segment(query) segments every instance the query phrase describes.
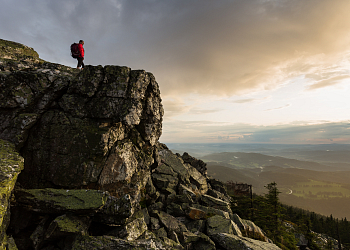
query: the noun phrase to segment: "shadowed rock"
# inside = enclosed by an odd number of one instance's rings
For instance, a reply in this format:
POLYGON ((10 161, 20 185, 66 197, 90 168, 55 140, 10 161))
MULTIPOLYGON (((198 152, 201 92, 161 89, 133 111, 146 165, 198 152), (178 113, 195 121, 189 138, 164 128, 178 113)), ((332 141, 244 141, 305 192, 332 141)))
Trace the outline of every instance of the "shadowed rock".
POLYGON ((28 207, 31 210, 39 212, 48 213, 55 213, 65 211, 81 214, 84 213, 91 213, 95 212, 103 207, 106 203, 108 195, 104 192, 96 190, 74 190, 52 189, 22 189, 16 191, 16 197, 18 203, 28 207))
POLYGON ((242 234, 237 225, 231 220, 218 215, 217 215, 210 217, 207 221, 207 234, 210 236, 220 233, 225 233, 232 234, 240 236, 242 236, 242 234))
POLYGON ((227 250, 279 250, 282 249, 273 244, 256 240, 244 237, 240 237, 232 234, 223 233, 219 233, 212 236, 212 237, 216 243, 222 247, 227 250))

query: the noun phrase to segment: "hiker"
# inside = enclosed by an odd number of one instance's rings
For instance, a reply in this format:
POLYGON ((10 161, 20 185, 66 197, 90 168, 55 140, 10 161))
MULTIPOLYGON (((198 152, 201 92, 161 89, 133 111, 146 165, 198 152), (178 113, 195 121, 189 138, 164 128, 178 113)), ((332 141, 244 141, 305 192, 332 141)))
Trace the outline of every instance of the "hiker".
POLYGON ((83 49, 84 41, 82 40, 80 40, 78 44, 76 43, 74 43, 70 46, 71 54, 72 57, 77 59, 78 60, 77 69, 80 69, 80 66, 83 70, 84 66, 84 62, 83 64, 84 56, 84 47, 83 49))
POLYGON ((78 54, 77 61, 78 59, 77 69, 80 69, 80 66, 82 70, 84 67, 84 62, 83 64, 84 56, 84 47, 83 49, 84 41, 82 40, 80 40, 78 46, 79 56, 78 54))

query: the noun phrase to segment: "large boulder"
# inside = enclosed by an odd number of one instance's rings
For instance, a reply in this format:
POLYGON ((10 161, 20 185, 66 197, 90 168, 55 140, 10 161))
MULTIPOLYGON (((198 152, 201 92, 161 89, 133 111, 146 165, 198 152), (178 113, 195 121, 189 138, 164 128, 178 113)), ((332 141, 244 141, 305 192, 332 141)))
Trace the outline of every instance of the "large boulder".
POLYGON ((183 153, 182 158, 184 162, 189 164, 195 168, 197 170, 204 176, 206 177, 207 175, 207 170, 206 163, 205 163, 201 160, 195 158, 191 156, 186 152, 183 153))
POLYGON ((63 214, 65 215, 59 216, 52 221, 47 229, 45 233, 45 239, 48 240, 54 240, 61 237, 69 235, 88 235, 89 221, 84 217, 75 216, 69 215, 63 214))
POLYGON ((211 207, 225 211, 229 213, 232 213, 232 211, 230 207, 230 203, 227 202, 217 198, 213 197, 209 195, 202 195, 201 197, 201 201, 206 205, 210 207, 211 207))
POLYGON ((198 204, 193 204, 193 207, 197 209, 201 210, 205 212, 207 217, 209 217, 213 215, 218 215, 227 219, 231 218, 230 217, 229 213, 222 210, 210 207, 203 206, 198 204))
POLYGON ((140 210, 137 212, 125 222, 123 226, 116 229, 108 233, 109 235, 116 236, 119 238, 126 239, 124 240, 132 241, 137 239, 143 234, 147 231, 148 227, 147 226, 147 222, 145 218, 144 214, 142 210, 140 210))
POLYGON ((259 227, 253 222, 249 220, 242 219, 236 214, 231 214, 230 218, 231 218, 239 228, 244 236, 256 239, 259 239, 264 241, 269 242, 269 240, 265 235, 261 228, 259 227))
MULTIPOLYGON (((178 176, 179 181, 184 185, 191 187, 191 189, 199 194, 205 194, 208 190, 208 186, 206 176, 204 175, 193 166, 188 163, 185 163, 182 158, 174 154, 168 149, 159 150, 159 155, 162 163, 171 168, 178 176)), ((192 161, 187 161, 190 162, 192 161)))
POLYGON ((157 167, 152 175, 152 179, 154 183, 155 186, 164 193, 176 193, 177 183, 178 185, 179 180, 177 174, 168 166, 164 164, 161 165, 157 167))
POLYGON ((161 135, 163 110, 158 84, 152 74, 141 70, 132 70, 128 67, 110 66, 87 66, 81 71, 61 65, 46 62, 40 59, 34 50, 21 44, 0 40, 1 51, 0 56, 0 138, 12 142, 25 159, 24 170, 18 178, 22 188, 29 189, 55 188, 74 189, 96 189, 107 191, 116 198, 129 194, 135 207, 142 198, 142 191, 151 177, 149 169, 156 161, 158 139, 161 135))
POLYGON ((34 211, 44 213, 52 213, 67 212, 81 214, 90 214, 95 212, 102 208, 105 204, 107 200, 108 195, 104 192, 96 190, 75 190, 53 189, 50 188, 46 189, 30 189, 16 190, 16 194, 17 202, 20 205, 25 206, 34 211))
POLYGON ((98 210, 93 219, 95 221, 103 223, 109 225, 118 224, 116 225, 124 224, 128 218, 132 216, 135 212, 135 208, 132 202, 131 198, 129 194, 127 194, 122 197, 118 198, 113 196, 108 196, 106 201, 104 205, 101 209, 98 210))
POLYGON ((212 237, 217 244, 227 250, 280 250, 281 248, 271 243, 264 242, 248 238, 226 233, 219 233, 212 236, 212 237))
POLYGON ((207 221, 207 234, 210 236, 220 233, 234 234, 235 235, 242 236, 242 234, 240 230, 236 224, 231 220, 218 215, 217 215, 210 217, 207 221))

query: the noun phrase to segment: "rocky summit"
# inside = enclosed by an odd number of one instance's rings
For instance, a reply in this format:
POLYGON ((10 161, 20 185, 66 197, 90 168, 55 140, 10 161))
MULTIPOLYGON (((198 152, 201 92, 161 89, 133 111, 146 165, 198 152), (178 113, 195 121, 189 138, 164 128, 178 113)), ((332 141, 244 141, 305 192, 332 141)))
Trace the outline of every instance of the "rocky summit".
POLYGON ((221 182, 207 176, 205 163, 187 154, 173 154, 166 146, 158 141, 161 134, 163 111, 158 83, 152 73, 118 66, 86 66, 82 71, 42 60, 33 49, 18 43, 0 40, 0 135, 1 165, 0 249, 70 250, 99 249, 192 249, 196 250, 233 249, 278 249, 253 222, 242 219, 231 211, 232 202, 221 182), (246 237, 253 234, 255 239, 246 237))

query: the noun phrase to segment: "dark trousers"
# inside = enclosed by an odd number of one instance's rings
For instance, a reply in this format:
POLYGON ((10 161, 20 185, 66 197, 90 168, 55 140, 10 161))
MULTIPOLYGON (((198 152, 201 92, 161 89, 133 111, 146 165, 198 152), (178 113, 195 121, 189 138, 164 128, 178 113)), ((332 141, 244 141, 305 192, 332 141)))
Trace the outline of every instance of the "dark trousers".
POLYGON ((80 67, 84 68, 84 63, 83 62, 84 58, 79 57, 77 58, 78 62, 77 67, 79 68, 80 67))

